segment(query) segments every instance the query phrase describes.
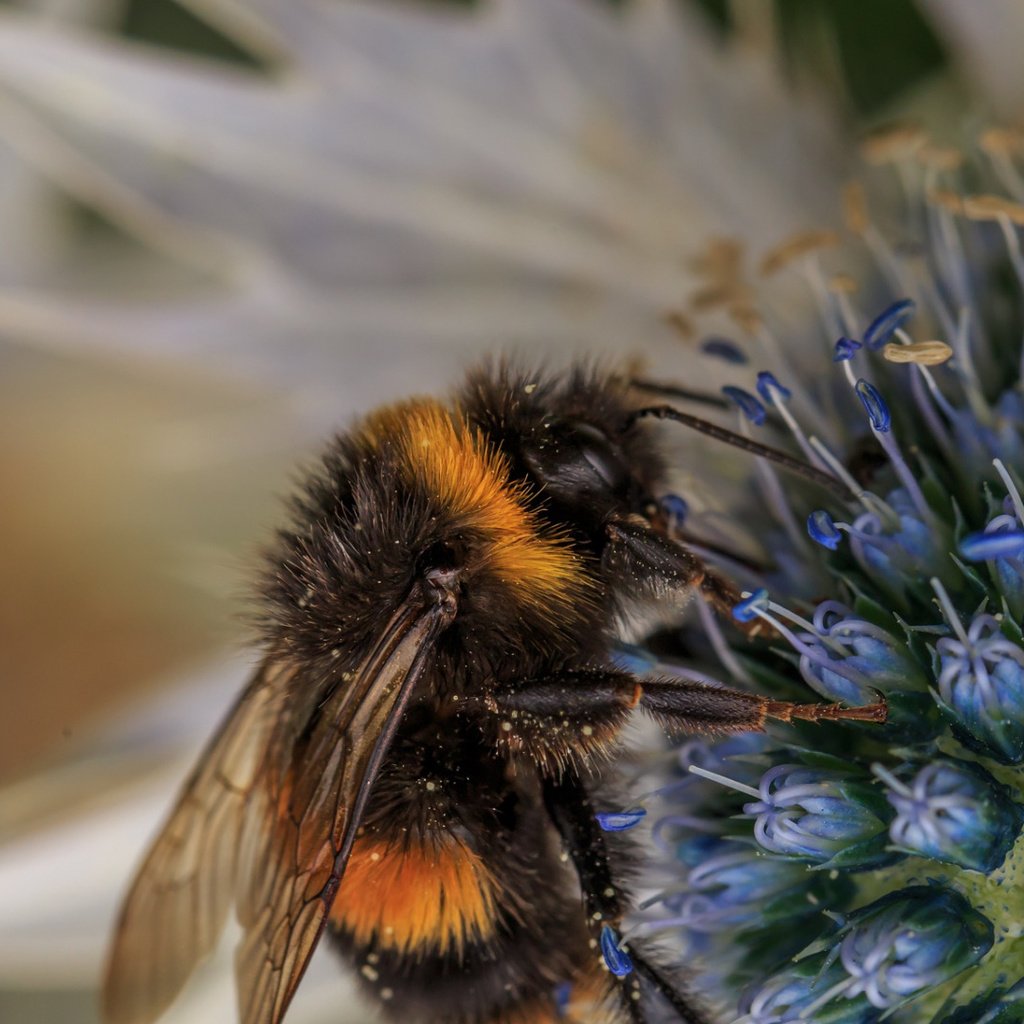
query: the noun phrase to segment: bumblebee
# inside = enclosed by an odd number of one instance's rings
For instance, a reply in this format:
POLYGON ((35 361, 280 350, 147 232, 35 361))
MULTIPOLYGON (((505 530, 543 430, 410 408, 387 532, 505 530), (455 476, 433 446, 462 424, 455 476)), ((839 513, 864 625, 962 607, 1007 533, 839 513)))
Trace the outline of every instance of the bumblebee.
POLYGON ((676 679, 638 679, 614 666, 610 652, 620 618, 638 603, 676 601, 694 591, 723 611, 740 599, 733 586, 675 539, 657 509, 666 471, 647 417, 682 418, 668 406, 640 407, 635 392, 617 378, 581 367, 560 376, 533 375, 502 364, 472 373, 452 403, 423 399, 385 407, 335 439, 293 503, 291 519, 267 559, 259 591, 264 661, 206 749, 140 868, 122 908, 104 980, 103 1009, 107 1024, 145 1024, 158 1018, 215 943, 232 908, 243 932, 235 960, 241 1024, 280 1023, 324 932, 352 964, 388 1019, 439 1024, 553 1024, 557 1021, 644 1023, 647 1002, 660 999, 685 1024, 708 1020, 694 998, 640 946, 623 955, 613 941, 628 905, 628 850, 612 849, 594 817, 598 787, 607 786, 620 729, 641 708, 673 730, 709 734, 762 729, 767 719, 882 719, 886 708, 791 703, 676 679))

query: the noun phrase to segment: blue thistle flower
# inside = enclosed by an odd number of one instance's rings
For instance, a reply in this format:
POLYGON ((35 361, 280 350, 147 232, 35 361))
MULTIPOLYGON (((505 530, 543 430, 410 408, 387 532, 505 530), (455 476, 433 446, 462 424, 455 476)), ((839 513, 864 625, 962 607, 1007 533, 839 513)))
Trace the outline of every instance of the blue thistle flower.
POLYGON ((746 1000, 750 1022, 777 1022, 873 1021, 925 992, 936 988, 978 962, 993 947, 994 935, 992 925, 956 892, 936 885, 914 886, 890 893, 852 914, 836 933, 816 944, 819 948, 765 979, 746 1000))
POLYGON ((890 692, 925 688, 922 671, 901 643, 885 629, 865 619, 856 616, 840 602, 831 600, 817 605, 812 621, 814 633, 800 634, 812 649, 809 653, 801 652, 799 667, 804 680, 814 689, 833 700, 865 704, 872 699, 872 691, 890 692))
POLYGON ((769 725, 770 736, 755 743, 737 738, 689 743, 678 765, 704 778, 676 778, 662 791, 666 805, 651 832, 681 878, 656 900, 659 927, 676 927, 708 994, 736 1024, 976 1024, 1024 1024, 1024 979, 1010 988, 1024 957, 1024 659, 1024 456, 1024 266, 1013 229, 989 235, 910 188, 919 209, 909 231, 930 224, 923 246, 940 246, 934 258, 910 260, 873 225, 867 242, 887 286, 898 279, 900 294, 881 300, 873 317, 856 307, 860 293, 828 292, 817 255, 801 257, 829 334, 818 342, 820 357, 787 361, 766 320, 750 338, 750 357, 762 348, 756 392, 726 389, 772 445, 789 449, 837 481, 831 500, 761 459, 751 479, 751 504, 735 516, 736 550, 759 552, 743 575, 744 596, 732 610, 736 621, 764 623, 757 643, 702 614, 703 637, 688 632, 677 660, 689 671, 756 689, 781 700, 807 700, 808 687, 826 699, 855 705, 886 697, 887 724, 769 725), (942 880, 921 886, 912 873, 924 866, 942 880))
POLYGON ((960 540, 958 547, 961 556, 968 562, 986 561, 994 583, 1012 616, 1019 621, 1024 615, 1024 503, 1013 480, 1000 460, 994 460, 994 464, 1009 492, 1002 505, 1002 511, 987 522, 983 531, 968 534, 960 540))
POLYGON ((882 592, 894 599, 904 608, 912 604, 911 595, 931 576, 947 576, 950 566, 948 538, 931 522, 922 516, 907 492, 901 488, 890 492, 885 498, 890 514, 884 515, 872 510, 857 516, 849 530, 853 554, 865 572, 882 592))

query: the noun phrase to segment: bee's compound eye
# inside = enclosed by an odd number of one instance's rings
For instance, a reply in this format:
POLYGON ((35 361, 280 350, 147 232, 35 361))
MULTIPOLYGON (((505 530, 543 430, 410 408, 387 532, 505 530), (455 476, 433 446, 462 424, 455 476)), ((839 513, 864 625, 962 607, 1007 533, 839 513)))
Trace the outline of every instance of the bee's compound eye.
POLYGON ((577 423, 573 428, 580 446, 580 453, 590 468, 610 490, 617 491, 626 483, 629 473, 620 453, 610 440, 599 430, 587 424, 577 423))

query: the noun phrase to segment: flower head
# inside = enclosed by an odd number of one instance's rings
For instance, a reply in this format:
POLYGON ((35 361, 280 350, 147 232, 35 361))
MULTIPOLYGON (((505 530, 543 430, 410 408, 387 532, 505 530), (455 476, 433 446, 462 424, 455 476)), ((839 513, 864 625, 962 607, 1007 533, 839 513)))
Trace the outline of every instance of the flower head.
POLYGON ((673 805, 655 824, 655 835, 670 836, 683 879, 668 907, 691 949, 710 965, 703 982, 712 996, 737 1009, 744 1024, 892 1019, 897 1024, 960 1024, 969 1020, 1014 1020, 1022 998, 1004 982, 1024 958, 1024 778, 1024 505, 1017 482, 1024 478, 1023 263, 1016 231, 1024 206, 996 234, 978 231, 985 210, 1010 207, 910 190, 927 233, 920 243, 928 258, 912 262, 858 206, 850 222, 880 269, 882 299, 866 307, 845 283, 830 291, 823 258, 803 237, 786 250, 816 291, 825 325, 817 359, 797 368, 773 345, 766 325, 750 351, 754 388, 744 364, 730 393, 748 408, 739 429, 759 433, 834 480, 828 496, 765 459, 751 476, 757 511, 734 516, 744 549, 761 550, 765 568, 750 572, 734 619, 762 622, 771 634, 759 644, 722 633, 709 647, 692 641, 680 657, 691 669, 721 674, 785 699, 797 699, 802 684, 829 700, 863 705, 884 695, 890 713, 886 724, 771 727, 772 736, 755 757, 722 758, 706 775, 718 789, 678 788, 665 796, 673 805), (793 913, 827 896, 826 914, 793 913), (824 877, 830 882, 827 894, 806 880, 824 877))

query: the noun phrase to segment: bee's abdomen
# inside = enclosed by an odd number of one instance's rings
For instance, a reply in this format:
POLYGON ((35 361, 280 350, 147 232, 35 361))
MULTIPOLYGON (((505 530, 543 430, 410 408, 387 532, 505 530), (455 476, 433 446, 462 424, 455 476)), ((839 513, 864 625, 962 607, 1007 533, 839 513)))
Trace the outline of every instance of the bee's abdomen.
MULTIPOLYGON (((364 829, 355 843, 329 918, 331 937, 354 967, 363 985, 391 1019, 408 1024, 559 1024, 575 1018, 559 1018, 556 994, 570 986, 573 996, 605 990, 608 976, 601 968, 599 951, 591 947, 573 872, 562 856, 532 776, 525 772, 510 780, 506 762, 487 761, 451 724, 446 736, 400 738, 375 788, 364 829)), ((578 1019, 594 1024, 602 1018, 590 1013, 578 1019)))
POLYGON ((622 1020, 613 1004, 611 978, 601 966, 599 954, 590 948, 578 906, 569 901, 555 903, 542 897, 527 921, 498 910, 490 934, 476 937, 459 948, 450 942, 444 951, 434 948, 401 949, 385 943, 358 941, 352 931, 334 931, 332 937, 357 969, 362 985, 392 1020, 415 1024, 602 1024, 622 1020))
POLYGON ((493 936, 499 906, 505 902, 501 886, 481 856, 449 831, 414 843, 405 839, 395 842, 363 837, 355 843, 329 918, 334 928, 350 936, 356 945, 394 951, 399 954, 416 956, 462 952, 468 943, 484 941, 493 936))

